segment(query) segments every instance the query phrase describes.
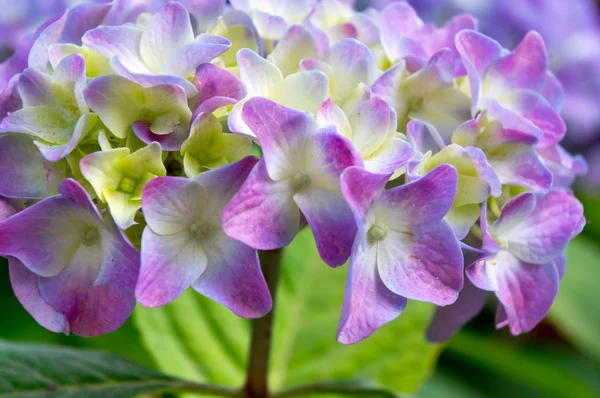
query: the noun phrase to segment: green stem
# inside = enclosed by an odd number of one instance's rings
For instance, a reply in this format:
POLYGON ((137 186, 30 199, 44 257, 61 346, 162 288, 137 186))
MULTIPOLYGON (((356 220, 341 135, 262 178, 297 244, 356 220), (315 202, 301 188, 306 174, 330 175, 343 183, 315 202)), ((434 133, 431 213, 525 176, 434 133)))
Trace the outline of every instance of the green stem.
POLYGON ((269 251, 263 251, 259 253, 263 272, 273 300, 273 310, 261 318, 252 321, 252 335, 249 358, 246 384, 243 391, 244 397, 249 398, 265 398, 269 397, 268 383, 268 369, 272 336, 273 323, 275 303, 277 288, 280 276, 281 261, 283 249, 269 251))
POLYGON ((397 398, 401 396, 390 391, 377 388, 363 387, 355 385, 349 384, 330 382, 322 382, 320 383, 308 384, 287 389, 279 392, 273 395, 273 398, 308 397, 314 394, 319 395, 344 395, 388 398, 397 398))

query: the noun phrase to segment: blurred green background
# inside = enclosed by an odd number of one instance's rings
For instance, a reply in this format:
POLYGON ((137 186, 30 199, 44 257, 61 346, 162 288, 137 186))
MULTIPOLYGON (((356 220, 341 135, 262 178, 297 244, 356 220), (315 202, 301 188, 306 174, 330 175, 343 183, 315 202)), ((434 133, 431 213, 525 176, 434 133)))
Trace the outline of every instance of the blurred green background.
MULTIPOLYGON (((432 312, 429 305, 411 302, 404 314, 364 342, 351 346, 343 346, 335 342, 335 330, 341 306, 346 269, 329 269, 320 261, 309 232, 304 230, 286 252, 276 311, 276 323, 272 361, 271 385, 278 388, 323 380, 367 382, 422 398, 541 397, 600 397, 600 195, 578 193, 586 207, 587 225, 583 234, 572 242, 568 249, 568 269, 552 311, 545 321, 529 334, 513 338, 506 329, 494 330, 494 298, 483 312, 445 345, 430 345, 423 340, 423 333, 432 312)), ((250 324, 190 290, 169 306, 156 309, 137 308, 132 318, 117 333, 90 339, 54 334, 43 329, 26 313, 12 293, 6 263, 0 263, 0 301, 2 305, 2 322, 0 338, 16 341, 35 342, 112 351, 147 366, 188 379, 237 386, 243 382, 250 324)))

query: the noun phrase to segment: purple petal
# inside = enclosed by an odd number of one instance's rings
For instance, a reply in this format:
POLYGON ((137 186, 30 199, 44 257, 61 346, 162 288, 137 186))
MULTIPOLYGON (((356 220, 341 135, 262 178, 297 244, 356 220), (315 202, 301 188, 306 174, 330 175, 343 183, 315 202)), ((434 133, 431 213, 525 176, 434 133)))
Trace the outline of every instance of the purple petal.
POLYGON ((68 11, 60 18, 41 31, 38 37, 32 47, 29 56, 29 67, 44 71, 47 69, 49 62, 49 55, 48 51, 51 44, 58 43, 71 43, 77 45, 82 45, 82 36, 89 30, 101 25, 111 8, 110 4, 92 4, 81 4, 68 11))
POLYGON ((152 73, 142 59, 139 49, 139 45, 142 35, 142 31, 133 26, 123 25, 121 26, 103 26, 86 32, 82 39, 83 43, 106 57, 110 58, 117 56, 121 64, 131 72, 135 72, 152 73))
POLYGON ((448 306, 436 308, 434 316, 427 330, 426 335, 428 341, 433 342, 445 342, 457 332, 469 321, 482 311, 486 303, 488 292, 475 287, 468 278, 465 278, 464 285, 456 302, 448 306))
POLYGON ((61 194, 46 199, 4 221, 0 226, 0 251, 3 255, 14 256, 30 270, 38 275, 39 292, 44 301, 64 316, 69 323, 69 329, 77 335, 92 336, 113 331, 122 325, 131 313, 135 305, 133 290, 137 275, 139 261, 137 252, 122 236, 116 228, 108 226, 104 223, 98 211, 86 192, 76 181, 69 179, 63 181, 59 187, 61 194))
POLYGON ((184 4, 190 13, 195 19, 197 27, 197 30, 202 31, 208 30, 217 19, 227 10, 226 5, 226 0, 206 0, 202 1, 188 0, 184 0, 183 4, 184 4))
POLYGON ((449 225, 444 220, 438 224, 416 225, 409 234, 395 231, 389 231, 383 241, 379 242, 377 254, 377 265, 382 280, 391 291, 406 298, 429 302, 439 305, 448 305, 455 302, 463 285, 463 256, 457 239, 449 225))
POLYGON ((564 252, 554 260, 553 263, 557 269, 558 274, 561 281, 564 276, 566 271, 567 261, 566 253, 564 252))
POLYGON ((55 276, 69 264, 71 258, 81 244, 85 229, 85 224, 81 220, 89 221, 94 224, 100 223, 100 215, 90 211, 91 201, 84 190, 80 187, 80 191, 74 191, 72 197, 70 193, 57 195, 47 198, 6 220, 0 226, 0 254, 17 257, 22 262, 32 271, 41 276, 55 276), (58 246, 62 250, 55 250, 58 246))
POLYGON ((496 100, 486 97, 482 104, 485 109, 485 118, 488 123, 496 121, 500 123, 494 135, 494 139, 491 143, 496 145, 504 143, 521 143, 533 145, 538 143, 543 134, 540 128, 535 125, 526 118, 516 113, 501 106, 496 100))
POLYGON ((555 75, 551 72, 547 72, 546 79, 544 86, 542 89, 541 93, 544 97, 552 106, 558 113, 561 110, 564 98, 564 91, 563 87, 561 83, 555 75))
MULTIPOLYGON (((163 72, 168 70, 167 64, 173 59, 174 53, 187 44, 194 40, 194 35, 189 14, 185 7, 179 3, 168 3, 150 18, 141 36, 139 44, 140 54, 146 65, 156 68, 155 72, 163 72)), ((190 76, 198 65, 193 65, 189 72, 190 76)))
POLYGON ((295 173, 297 168, 306 162, 305 154, 307 145, 312 135, 316 133, 318 127, 314 119, 302 112, 285 107, 267 99, 257 97, 249 100, 245 103, 242 112, 242 118, 254 133, 260 142, 269 176, 275 181, 288 177, 292 177, 295 173))
POLYGON ((323 129, 314 134, 312 138, 312 143, 307 152, 308 161, 304 170, 309 176, 313 185, 327 190, 340 192, 340 176, 345 169, 352 166, 362 166, 363 162, 360 156, 355 150, 351 142, 346 138, 334 131, 323 129))
POLYGON ((102 257, 98 258, 93 251, 78 249, 73 256, 68 267, 54 277, 40 277, 38 284, 42 298, 55 309, 66 317, 69 323, 69 328, 73 333, 85 337, 89 337, 111 332, 119 328, 131 314, 135 306, 135 298, 133 292, 133 285, 129 290, 110 284, 96 284, 96 277, 103 266, 102 257))
POLYGON ((547 191, 552 185, 552 175, 534 149, 526 145, 518 144, 513 144, 504 146, 492 153, 488 153, 488 161, 492 166, 502 184, 522 186, 539 191, 547 191))
POLYGON ((362 103, 348 115, 348 119, 352 128, 352 141, 356 149, 365 157, 370 155, 382 146, 388 137, 395 134, 397 123, 397 119, 395 111, 390 107, 386 101, 379 97, 374 97, 362 103))
POLYGON ((410 144, 399 138, 393 137, 386 142, 383 147, 374 153, 367 159, 364 160, 365 168, 370 171, 377 173, 388 173, 397 171, 406 164, 416 155, 410 144))
POLYGON ((253 20, 261 37, 267 40, 278 40, 282 38, 288 28, 287 22, 281 16, 269 14, 256 9, 253 9, 253 20))
MULTIPOLYGON (((424 154, 431 150, 434 153, 438 152, 441 148, 436 142, 423 122, 416 120, 410 120, 407 125, 406 130, 406 134, 408 141, 414 150, 424 154)), ((477 134, 477 129, 475 125, 474 134, 477 134)), ((470 124, 464 127, 471 127, 470 124)))
POLYGON ((137 121, 132 124, 132 130, 137 137, 142 141, 147 144, 154 142, 158 142, 163 150, 168 151, 176 151, 180 150, 183 143, 188 137, 188 130, 186 126, 178 125, 170 134, 155 134, 150 129, 150 124, 141 121, 137 121))
POLYGON ((497 257, 498 267, 497 277, 498 289, 496 294, 505 309, 511 333, 515 335, 531 331, 547 314, 558 292, 559 276, 556 268, 552 263, 542 264, 530 264, 519 260, 507 252, 501 252, 505 254, 497 257))
POLYGON ((392 229, 394 224, 401 228, 410 225, 417 226, 425 223, 436 224, 448 213, 455 199, 458 182, 458 175, 456 170, 452 165, 445 164, 437 167, 416 181, 386 191, 381 195, 382 200, 378 203, 376 211, 382 213, 382 220, 387 221, 392 229))
POLYGON ((5 198, 0 197, 0 222, 4 221, 4 220, 18 212, 17 208, 15 208, 11 202, 5 198))
POLYGON ((502 185, 498 177, 492 167, 488 162, 484 152, 478 148, 469 146, 464 148, 473 161, 478 173, 479 178, 487 183, 490 188, 490 194, 494 197, 499 197, 502 193, 502 185))
POLYGON ((588 166, 586 160, 580 155, 573 156, 559 145, 556 145, 544 148, 535 148, 552 174, 553 178, 553 188, 567 188, 571 186, 576 177, 586 175, 588 172, 588 166))
POLYGON ((45 105, 57 101, 52 87, 52 79, 50 75, 41 72, 35 69, 29 68, 19 75, 18 80, 18 90, 24 106, 29 107, 45 105))
MULTIPOLYGON (((555 190, 545 195, 536 195, 536 207, 528 217, 522 217, 518 224, 517 215, 511 214, 511 219, 516 220, 511 224, 517 224, 512 229, 503 224, 511 223, 505 219, 509 216, 500 219, 490 228, 490 232, 507 241, 508 245, 508 250, 523 261, 538 264, 551 262, 563 252, 574 233, 579 227, 583 216, 583 207, 575 197, 562 191, 555 190)), ((502 210, 508 214, 512 213, 511 210, 502 210)))
POLYGON ((404 54, 399 53, 397 46, 399 39, 406 37, 411 38, 417 37, 423 26, 423 22, 418 16, 415 10, 405 2, 393 2, 381 12, 381 27, 380 33, 382 45, 387 55, 393 61, 403 58, 404 54))
POLYGON ((496 328, 499 329, 509 325, 508 315, 507 315, 505 307, 503 306, 501 302, 498 302, 497 305, 496 309, 495 320, 496 328))
POLYGON ((529 89, 537 92, 542 89, 546 78, 548 59, 544 42, 542 37, 538 32, 530 31, 513 52, 499 59, 492 64, 485 79, 499 79, 502 83, 502 87, 497 87, 501 90, 505 91, 509 89, 529 89))
POLYGON ((500 237, 509 236, 524 221, 528 219, 536 208, 536 196, 532 193, 525 193, 515 197, 505 204, 499 217, 490 228, 490 233, 493 228, 495 234, 496 234, 500 237))
POLYGON ((376 263, 376 245, 370 245, 363 249, 357 239, 354 244, 345 289, 344 303, 338 327, 337 340, 344 344, 352 344, 364 339, 373 333, 380 327, 399 316, 404 309, 407 302, 406 298, 396 295, 385 286, 378 274, 376 263))
POLYGON ((142 237, 141 263, 140 274, 136 290, 136 298, 143 305, 149 307, 156 307, 164 305, 174 300, 202 274, 207 264, 207 256, 202 244, 193 238, 187 229, 177 233, 163 236, 155 233, 148 226, 144 231, 142 237))
POLYGON ((225 306, 239 316, 246 318, 260 318, 272 309, 272 301, 269 290, 261 271, 256 250, 249 247, 222 234, 219 234, 205 244, 208 260, 207 267, 198 280, 192 285, 195 290, 225 306))
POLYGON ((223 230, 227 235, 246 244, 251 247, 262 250, 271 250, 288 245, 293 239, 298 231, 300 220, 300 213, 294 201, 287 181, 275 182, 268 176, 265 160, 261 159, 254 168, 238 192, 226 206, 222 214, 223 230))
MULTIPOLYGON (((8 58, 0 63, 0 91, 5 90, 8 86, 10 81, 17 75, 25 70, 28 65, 28 58, 31 47, 35 39, 34 34, 28 34, 16 45, 15 52, 8 58)), ((0 110, 0 120, 2 117, 2 113, 0 110)), ((0 94, 0 103, 2 103, 1 99, 2 97, 0 94)))
POLYGON ((204 212, 205 216, 210 213, 210 222, 214 225, 220 225, 221 221, 221 215, 225 206, 234 196, 240 189, 259 160, 252 156, 248 156, 236 162, 222 167, 203 172, 197 175, 194 179, 209 188, 210 193, 208 197, 207 208, 204 212))
POLYGON ((9 272, 11 284, 15 295, 19 301, 31 316, 43 327, 53 332, 69 334, 69 324, 64 315, 57 311, 42 298, 38 284, 39 277, 34 273, 28 270, 20 261, 15 258, 9 258, 9 272))
POLYGON ((0 135, 0 195, 15 198, 43 198, 57 192, 57 184, 66 175, 65 164, 52 164, 42 157, 38 150, 29 137, 18 134, 0 135))
POLYGON ((321 258, 330 266, 335 267, 342 265, 349 257, 357 228, 350 209, 340 192, 335 192, 315 187, 311 187, 294 195, 294 199, 305 217, 310 228, 314 235, 321 258))
POLYGON ((226 39, 221 39, 225 42, 221 42, 207 38, 211 35, 202 34, 198 40, 201 42, 193 42, 186 45, 174 52, 170 61, 167 66, 168 73, 180 76, 192 76, 198 66, 204 63, 210 62, 225 52, 231 47, 231 43, 226 39))
POLYGON ((377 73, 377 66, 375 56, 371 50, 363 44, 354 39, 344 39, 331 47, 327 55, 327 62, 335 72, 335 77, 333 81, 333 91, 343 100, 348 98, 356 88, 359 83, 363 83, 369 85, 375 80, 377 73))
POLYGON ((49 61, 48 50, 51 44, 59 42, 63 32, 64 31, 68 16, 68 12, 65 12, 60 18, 56 20, 41 31, 38 37, 34 42, 29 52, 28 65, 32 68, 45 72, 48 67, 49 61))
POLYGON ((475 115, 475 111, 479 100, 481 82, 489 66, 496 60, 501 57, 503 49, 501 45, 492 39, 480 33, 470 30, 465 30, 458 33, 455 40, 456 48, 462 60, 468 76, 470 84, 473 104, 472 109, 472 115, 475 115))
MULTIPOLYGON (((8 82, 6 87, 0 94, 0 122, 9 114, 21 108, 23 104, 18 90, 17 89, 17 84, 19 79, 19 75, 14 75, 8 82)), ((2 128, 0 128, 0 132, 3 132, 2 128)))
POLYGON ((221 97, 230 98, 237 101, 242 100, 247 94, 246 89, 242 81, 232 73, 226 70, 209 63, 203 63, 197 69, 194 78, 194 84, 198 90, 198 95, 196 99, 197 103, 201 104, 210 99, 217 97, 221 97))
POLYGON ((507 101, 507 107, 521 115, 530 121, 543 132, 539 142, 539 146, 545 147, 557 144, 561 141, 566 132, 566 126, 564 121, 552 106, 542 95, 529 91, 518 91, 512 93, 507 101))

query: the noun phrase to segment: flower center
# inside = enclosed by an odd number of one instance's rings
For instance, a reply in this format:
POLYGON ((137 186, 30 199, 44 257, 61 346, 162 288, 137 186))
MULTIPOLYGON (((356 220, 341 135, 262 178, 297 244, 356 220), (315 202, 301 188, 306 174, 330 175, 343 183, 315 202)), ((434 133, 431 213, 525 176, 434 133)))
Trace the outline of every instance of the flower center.
POLYGON ((96 244, 99 238, 99 234, 97 229, 93 227, 88 227, 84 233, 82 240, 82 244, 87 247, 90 247, 96 244))
POLYGON ((408 109, 409 113, 417 111, 421 109, 423 105, 423 97, 413 96, 408 99, 408 109))
POLYGON ((380 224, 375 224, 369 229, 368 233, 368 237, 373 241, 380 241, 384 239, 387 235, 389 229, 387 226, 380 224))
POLYGON ((134 189, 136 184, 134 180, 130 178, 126 177, 124 177, 121 181, 119 187, 120 190, 124 192, 129 193, 133 192, 134 189))
POLYGON ((190 225, 189 230, 190 233, 196 238, 201 238, 206 236, 210 230, 211 228, 209 225, 204 222, 200 220, 198 220, 190 225))
POLYGON ((311 181, 310 177, 307 173, 303 172, 295 174, 291 181, 291 188, 293 193, 297 193, 305 189, 310 185, 311 181))

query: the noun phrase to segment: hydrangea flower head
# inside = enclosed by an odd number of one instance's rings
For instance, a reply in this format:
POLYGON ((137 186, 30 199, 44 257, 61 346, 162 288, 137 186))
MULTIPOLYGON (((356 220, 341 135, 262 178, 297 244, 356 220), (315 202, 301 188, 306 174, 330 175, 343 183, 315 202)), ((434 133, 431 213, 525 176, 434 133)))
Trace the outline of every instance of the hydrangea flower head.
POLYGON ((499 299, 498 326, 509 325, 513 335, 529 331, 547 314, 565 270, 565 247, 584 225, 582 207, 569 190, 574 179, 588 170, 584 159, 562 148, 566 127, 559 114, 564 96, 558 77, 549 72, 545 44, 538 32, 529 32, 512 52, 479 31, 472 15, 458 15, 439 27, 425 23, 406 2, 394 2, 381 11, 358 11, 347 0, 238 0, 124 1, 85 3, 52 18, 22 42, 0 70, 0 255, 7 257, 14 293, 40 325, 52 331, 91 336, 111 332, 124 323, 137 302, 150 308, 168 304, 189 287, 245 318, 261 318, 273 308, 272 293, 262 273, 277 264, 259 262, 259 251, 284 250, 305 226, 312 231, 319 254, 333 272, 348 273, 337 339, 344 344, 358 342, 401 315, 409 299, 439 306, 427 336, 433 340, 445 340, 480 310, 489 291, 499 299), (465 261, 463 250, 475 253, 475 261, 465 261))

